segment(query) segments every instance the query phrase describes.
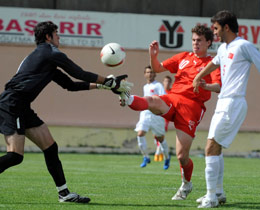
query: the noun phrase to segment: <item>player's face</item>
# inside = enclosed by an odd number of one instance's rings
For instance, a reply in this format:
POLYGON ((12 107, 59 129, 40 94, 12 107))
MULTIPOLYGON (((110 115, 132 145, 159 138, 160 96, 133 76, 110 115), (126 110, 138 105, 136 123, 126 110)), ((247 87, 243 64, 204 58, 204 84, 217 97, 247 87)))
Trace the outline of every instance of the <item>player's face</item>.
POLYGON ((54 36, 50 39, 50 43, 54 45, 54 46, 58 48, 59 46, 59 40, 60 38, 57 31, 56 31, 54 32, 53 32, 52 36, 54 36))
POLYGON ((144 78, 145 77, 148 82, 153 82, 155 80, 156 74, 154 71, 148 68, 145 70, 144 78))
POLYGON ((192 48, 194 53, 199 57, 205 57, 207 55, 207 51, 209 46, 211 42, 212 41, 206 41, 206 39, 204 35, 199 35, 195 33, 192 33, 192 48))
POLYGON ((170 90, 171 88, 171 82, 168 78, 164 78, 163 83, 164 89, 166 90, 170 90))
POLYGON ((225 39, 224 28, 222 28, 222 27, 218 22, 214 22, 216 23, 213 23, 213 31, 214 35, 218 37, 220 42, 225 42, 225 39))

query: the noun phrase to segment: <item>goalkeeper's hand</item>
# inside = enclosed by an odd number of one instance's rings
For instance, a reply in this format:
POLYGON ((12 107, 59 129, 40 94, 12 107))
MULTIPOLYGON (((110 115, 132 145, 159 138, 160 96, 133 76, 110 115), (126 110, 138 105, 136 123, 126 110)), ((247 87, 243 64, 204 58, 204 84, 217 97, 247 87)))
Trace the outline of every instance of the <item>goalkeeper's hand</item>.
POLYGON ((125 80, 128 76, 129 75, 122 75, 115 77, 113 75, 109 75, 104 82, 100 88, 97 86, 100 89, 110 89, 116 94, 120 94, 122 92, 130 91, 133 86, 133 83, 129 82, 125 80))

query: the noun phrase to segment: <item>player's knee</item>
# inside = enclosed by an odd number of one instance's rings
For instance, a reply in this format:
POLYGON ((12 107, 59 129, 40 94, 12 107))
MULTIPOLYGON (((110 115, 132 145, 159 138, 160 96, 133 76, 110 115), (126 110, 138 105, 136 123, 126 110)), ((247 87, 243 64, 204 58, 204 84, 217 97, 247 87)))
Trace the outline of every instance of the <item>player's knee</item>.
POLYGON ((177 158, 181 165, 186 165, 188 162, 189 158, 185 157, 187 156, 182 153, 178 153, 180 154, 177 154, 177 158))
POLYGON ((164 136, 156 136, 155 139, 161 143, 164 142, 164 136))

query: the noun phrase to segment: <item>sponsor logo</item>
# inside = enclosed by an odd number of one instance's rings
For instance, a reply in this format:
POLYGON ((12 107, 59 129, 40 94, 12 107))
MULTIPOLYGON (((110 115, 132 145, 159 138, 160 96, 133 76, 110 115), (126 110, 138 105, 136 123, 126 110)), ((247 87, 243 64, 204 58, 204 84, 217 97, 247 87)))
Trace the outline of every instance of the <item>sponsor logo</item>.
POLYGON ((179 65, 179 69, 181 69, 182 70, 185 66, 189 64, 190 61, 188 60, 183 59, 179 65))
MULTIPOLYGON (((103 22, 92 22, 88 20, 84 21, 84 20, 75 21, 71 20, 60 20, 55 22, 59 28, 60 44, 65 45, 88 46, 103 46, 103 36, 101 32, 103 22)), ((6 18, 4 19, 0 18, 0 43, 33 43, 34 41, 33 30, 36 25, 41 20, 40 16, 35 19, 22 19, 16 18, 10 19, 6 18)), ((22 15, 26 14, 24 12, 22 15)), ((37 14, 34 15, 37 16, 37 14)))
POLYGON ((163 20, 163 24, 160 26, 159 31, 159 42, 162 47, 167 48, 173 49, 176 48, 180 48, 183 44, 183 35, 184 31, 180 23, 182 22, 180 21, 175 21, 173 25, 170 24, 167 20, 163 20))
POLYGON ((115 52, 111 46, 109 46, 110 50, 111 48, 112 54, 115 54, 115 52))
POLYGON ((189 129, 192 130, 194 129, 195 123, 194 121, 190 120, 189 123, 189 129))

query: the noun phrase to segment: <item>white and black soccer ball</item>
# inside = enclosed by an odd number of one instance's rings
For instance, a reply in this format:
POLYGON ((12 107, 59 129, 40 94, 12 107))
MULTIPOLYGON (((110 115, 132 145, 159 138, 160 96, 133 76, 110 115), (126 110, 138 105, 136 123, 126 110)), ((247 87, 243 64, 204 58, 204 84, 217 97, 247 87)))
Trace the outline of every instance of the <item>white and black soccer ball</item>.
POLYGON ((104 64, 109 67, 116 67, 120 66, 124 63, 126 55, 124 48, 121 47, 120 44, 116 43, 108 43, 110 44, 106 44, 102 49, 100 53, 101 61, 104 64))

